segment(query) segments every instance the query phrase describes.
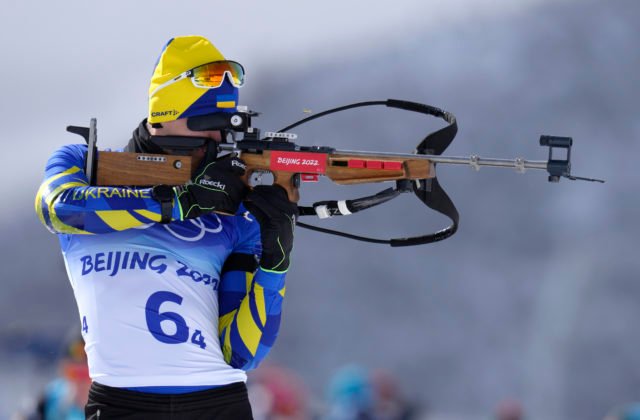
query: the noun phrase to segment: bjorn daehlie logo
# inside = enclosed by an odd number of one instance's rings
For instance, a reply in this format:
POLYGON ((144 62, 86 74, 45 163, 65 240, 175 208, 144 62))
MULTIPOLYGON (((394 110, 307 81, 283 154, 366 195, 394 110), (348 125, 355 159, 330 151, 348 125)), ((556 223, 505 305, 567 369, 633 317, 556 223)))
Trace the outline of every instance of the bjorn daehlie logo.
POLYGON ((154 117, 173 116, 174 116, 178 115, 179 112, 177 110, 173 109, 174 110, 170 110, 162 111, 152 112, 151 116, 154 117))

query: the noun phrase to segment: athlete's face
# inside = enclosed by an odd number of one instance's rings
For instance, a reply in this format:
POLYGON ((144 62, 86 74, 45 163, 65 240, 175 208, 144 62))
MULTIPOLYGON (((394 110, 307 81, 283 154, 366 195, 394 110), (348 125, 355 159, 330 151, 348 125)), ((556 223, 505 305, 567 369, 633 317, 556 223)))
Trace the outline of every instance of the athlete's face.
MULTIPOLYGON (((151 135, 156 136, 175 136, 198 137, 208 138, 219 143, 222 140, 220 131, 215 131, 211 130, 207 131, 193 131, 187 127, 187 118, 182 118, 173 121, 163 122, 161 128, 154 128, 147 124, 147 127, 151 135)), ((206 153, 205 146, 192 150, 193 163, 192 161, 193 167, 198 167, 206 153)))

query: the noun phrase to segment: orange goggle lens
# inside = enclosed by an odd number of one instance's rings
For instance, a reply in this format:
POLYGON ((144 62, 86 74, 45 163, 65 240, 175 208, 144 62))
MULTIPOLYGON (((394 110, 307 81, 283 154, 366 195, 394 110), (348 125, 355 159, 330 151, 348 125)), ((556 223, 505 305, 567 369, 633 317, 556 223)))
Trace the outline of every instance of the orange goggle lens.
POLYGON ((191 70, 191 75, 192 81, 195 86, 205 88, 216 88, 222 85, 225 75, 229 75, 229 79, 233 86, 240 87, 244 84, 245 73, 242 65, 234 61, 224 60, 226 61, 220 61, 208 63, 195 68, 191 70))

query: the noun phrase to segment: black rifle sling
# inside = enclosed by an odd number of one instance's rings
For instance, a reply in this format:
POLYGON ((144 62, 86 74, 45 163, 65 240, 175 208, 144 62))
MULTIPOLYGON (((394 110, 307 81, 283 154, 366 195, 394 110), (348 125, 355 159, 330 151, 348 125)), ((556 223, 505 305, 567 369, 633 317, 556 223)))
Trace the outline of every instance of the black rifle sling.
MULTIPOLYGON (((410 246, 431 243, 443 240, 453 235, 457 230, 459 219, 459 214, 454 204, 440 185, 436 177, 434 178, 409 182, 405 180, 398 181, 395 188, 390 188, 374 195, 351 200, 337 201, 319 201, 308 207, 299 206, 300 216, 316 215, 322 218, 340 215, 348 215, 386 202, 405 192, 414 192, 419 199, 429 207, 450 218, 452 222, 450 226, 431 234, 405 238, 385 239, 379 239, 361 236, 307 224, 298 221, 296 225, 315 231, 372 243, 387 244, 393 247, 410 246)), ((457 123, 454 115, 441 109, 424 104, 406 101, 390 99, 386 101, 374 101, 358 103, 337 108, 322 112, 291 125, 280 131, 285 131, 310 120, 332 113, 363 106, 380 105, 421 113, 444 119, 449 124, 445 127, 427 135, 417 147, 415 153, 422 154, 440 155, 447 148, 454 138, 457 132, 457 123)))

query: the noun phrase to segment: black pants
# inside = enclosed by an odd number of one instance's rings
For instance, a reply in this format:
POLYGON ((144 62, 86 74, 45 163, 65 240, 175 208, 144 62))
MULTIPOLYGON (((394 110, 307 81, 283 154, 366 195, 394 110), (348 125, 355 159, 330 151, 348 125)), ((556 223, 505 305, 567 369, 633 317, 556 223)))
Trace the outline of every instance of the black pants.
POLYGON ((213 389, 184 394, 167 395, 147 393, 127 390, 105 386, 94 382, 90 387, 88 403, 85 408, 85 415, 87 419, 95 420, 110 419, 129 419, 133 420, 152 419, 164 420, 191 419, 249 420, 253 418, 245 384, 240 382, 213 389))

